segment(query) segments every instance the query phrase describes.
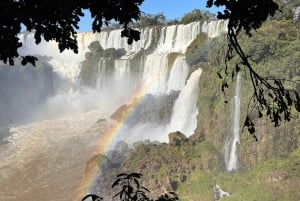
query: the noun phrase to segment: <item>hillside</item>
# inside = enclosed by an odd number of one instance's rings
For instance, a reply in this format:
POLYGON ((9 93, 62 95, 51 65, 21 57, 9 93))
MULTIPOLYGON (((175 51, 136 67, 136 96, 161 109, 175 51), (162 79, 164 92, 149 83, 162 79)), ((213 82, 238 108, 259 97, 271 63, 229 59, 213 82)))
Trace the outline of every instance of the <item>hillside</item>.
MULTIPOLYGON (((186 138, 176 132, 169 136, 169 143, 156 143, 148 141, 136 143, 132 149, 124 145, 121 152, 117 145, 114 155, 107 156, 109 160, 114 161, 114 157, 118 158, 117 163, 109 162, 103 167, 100 160, 94 158, 88 163, 102 167, 102 177, 98 179, 95 186, 96 192, 104 196, 109 190, 105 185, 109 187, 116 174, 123 172, 141 172, 144 176, 144 184, 156 195, 169 191, 177 192, 181 200, 214 200, 213 186, 217 184, 226 191, 230 192, 230 196, 221 200, 299 200, 300 173, 300 149, 298 145, 300 137, 300 124, 299 114, 295 111, 291 111, 294 117, 289 122, 285 122, 276 128, 269 119, 261 118, 255 113, 251 113, 255 120, 257 142, 247 131, 242 128, 252 91, 247 74, 240 71, 241 76, 240 141, 237 147, 238 157, 238 165, 236 170, 231 172, 226 170, 224 159, 224 145, 226 137, 230 131, 231 120, 230 115, 232 109, 230 102, 235 93, 236 81, 236 75, 231 82, 225 96, 221 90, 221 80, 216 74, 224 65, 223 61, 226 51, 225 36, 220 36, 216 38, 209 38, 204 34, 200 34, 190 45, 185 53, 186 59, 190 67, 190 72, 200 67, 203 71, 199 84, 199 89, 197 128, 192 136, 186 138)), ((252 64, 259 73, 266 75, 299 82, 300 71, 299 67, 300 61, 299 49, 300 44, 298 27, 290 21, 284 20, 273 20, 268 22, 252 37, 241 37, 241 45, 250 56, 252 64)), ((300 84, 295 87, 299 92, 300 84)))

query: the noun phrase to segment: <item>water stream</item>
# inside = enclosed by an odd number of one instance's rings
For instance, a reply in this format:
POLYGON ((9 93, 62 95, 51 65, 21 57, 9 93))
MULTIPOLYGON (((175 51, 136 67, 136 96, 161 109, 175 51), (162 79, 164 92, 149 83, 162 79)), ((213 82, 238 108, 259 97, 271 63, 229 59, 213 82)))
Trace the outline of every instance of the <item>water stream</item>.
POLYGON ((240 109, 241 89, 241 77, 239 72, 237 76, 236 83, 235 96, 232 98, 231 103, 231 118, 230 128, 226 138, 225 145, 225 160, 226 170, 231 171, 238 169, 238 145, 240 141, 240 109))

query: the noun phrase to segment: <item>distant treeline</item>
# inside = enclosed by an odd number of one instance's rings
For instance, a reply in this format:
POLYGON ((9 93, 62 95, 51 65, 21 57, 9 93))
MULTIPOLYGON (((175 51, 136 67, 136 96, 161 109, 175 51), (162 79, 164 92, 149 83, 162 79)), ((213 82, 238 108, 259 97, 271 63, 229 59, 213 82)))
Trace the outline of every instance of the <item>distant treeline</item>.
MULTIPOLYGON (((190 12, 183 15, 181 19, 167 19, 166 17, 163 13, 151 14, 144 14, 140 16, 140 20, 137 22, 133 23, 132 27, 136 28, 140 28, 152 26, 168 25, 181 24, 187 24, 195 21, 199 21, 212 20, 216 19, 216 15, 215 14, 208 11, 202 11, 199 9, 195 9, 190 12)), ((109 28, 121 28, 119 24, 115 24, 113 23, 109 25, 109 28)))

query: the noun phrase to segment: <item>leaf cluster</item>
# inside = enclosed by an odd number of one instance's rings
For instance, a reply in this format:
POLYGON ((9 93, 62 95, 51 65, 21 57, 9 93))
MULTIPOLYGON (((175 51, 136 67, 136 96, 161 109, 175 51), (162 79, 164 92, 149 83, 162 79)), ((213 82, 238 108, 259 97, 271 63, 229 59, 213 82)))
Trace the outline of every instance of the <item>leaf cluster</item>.
MULTIPOLYGON (((117 192, 114 196, 114 198, 119 198, 119 200, 124 201, 175 201, 179 200, 177 195, 175 194, 177 193, 171 192, 167 193, 160 196, 157 199, 153 200, 148 197, 147 193, 150 192, 148 189, 141 185, 142 174, 133 172, 129 174, 125 173, 118 174, 116 179, 112 185, 112 188, 117 188, 117 192)), ((89 194, 85 196, 84 196, 82 200, 83 201, 89 197, 91 197, 93 201, 101 201, 104 199, 103 198, 93 194, 89 194)))
POLYGON ((225 7, 224 12, 218 12, 217 17, 219 19, 227 19, 229 20, 228 24, 228 28, 233 29, 238 32, 243 28, 246 32, 246 33, 250 35, 251 30, 255 30, 259 28, 262 24, 269 16, 274 16, 275 12, 279 10, 278 4, 271 0, 237 0, 239 1, 233 0, 207 0, 207 7, 211 7, 214 5, 218 7, 222 6, 225 7))
POLYGON ((135 27, 145 27, 150 26, 165 25, 166 23, 166 18, 164 14, 162 13, 159 13, 155 14, 142 14, 140 17, 139 21, 136 24, 135 22, 135 27))
POLYGON ((207 11, 202 11, 198 9, 194 9, 194 10, 186 14, 182 17, 181 22, 182 24, 186 24, 197 21, 202 21, 212 19, 214 19, 214 14, 211 13, 207 11))
POLYGON ((272 78, 261 76, 253 67, 250 61, 250 56, 245 53, 239 42, 238 37, 242 30, 249 36, 252 36, 251 31, 256 30, 261 27, 262 23, 266 21, 269 16, 273 16, 277 10, 279 12, 279 5, 272 0, 237 0, 239 1, 231 0, 207 0, 207 6, 210 7, 213 5, 218 6, 224 6, 225 8, 223 13, 219 12, 217 17, 220 19, 228 19, 228 33, 227 31, 228 48, 225 60, 225 77, 219 77, 223 79, 222 88, 223 93, 228 86, 226 79, 229 75, 228 68, 228 62, 234 58, 234 55, 238 55, 239 60, 235 62, 235 68, 232 70, 231 75, 232 79, 243 67, 249 75, 254 92, 250 101, 254 104, 253 108, 248 108, 247 112, 248 114, 245 121, 244 126, 248 128, 249 133, 253 134, 256 141, 257 139, 254 133, 255 133, 255 126, 249 115, 249 113, 253 111, 253 109, 257 110, 259 119, 265 115, 269 118, 275 127, 279 126, 281 121, 290 121, 291 117, 291 109, 293 105, 297 111, 300 112, 299 108, 300 102, 299 95, 294 86, 293 89, 287 89, 284 84, 286 80, 278 78, 272 78))
MULTIPOLYGON (((0 2, 0 59, 5 63, 14 64, 14 58, 19 56, 17 49, 24 45, 19 41, 18 34, 22 31, 22 26, 28 31, 34 31, 35 44, 39 44, 43 38, 46 41, 54 40, 58 42, 58 47, 61 52, 66 49, 70 49, 77 53, 78 49, 76 37, 78 26, 79 19, 84 16, 83 10, 89 10, 93 19, 92 26, 92 30, 95 32, 100 32, 103 25, 108 25, 109 21, 114 20, 124 26, 124 31, 127 32, 121 36, 129 37, 128 42, 139 39, 139 32, 128 29, 127 25, 130 23, 139 19, 140 12, 139 7, 144 0, 133 0, 129 1, 119 0, 106 0, 102 1, 90 0, 83 1, 79 0, 57 0, 49 1, 27 0, 11 1, 13 0, 4 0, 0 2)), ((34 64, 35 59, 26 56, 22 58, 25 65, 28 62, 34 64)))
POLYGON ((138 173, 132 173, 128 174, 124 173, 118 175, 117 176, 117 180, 112 184, 112 188, 118 187, 121 189, 114 196, 114 197, 118 197, 123 201, 144 201, 149 200, 145 193, 150 191, 146 188, 140 185, 140 180, 142 175, 138 173))

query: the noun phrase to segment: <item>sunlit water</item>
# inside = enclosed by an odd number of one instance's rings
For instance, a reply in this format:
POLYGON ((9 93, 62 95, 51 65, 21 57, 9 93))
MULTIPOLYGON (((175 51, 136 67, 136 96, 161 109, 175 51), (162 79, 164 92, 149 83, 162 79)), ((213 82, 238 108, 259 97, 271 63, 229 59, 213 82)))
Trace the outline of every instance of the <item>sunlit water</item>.
MULTIPOLYGON (((104 91, 82 90, 83 96, 72 87, 73 95, 65 94, 60 92, 46 102, 32 118, 35 123, 20 126, 10 129, 11 133, 8 144, 0 145, 0 201, 65 201, 80 200, 81 185, 83 181, 86 162, 105 144, 101 144, 101 137, 105 132, 106 128, 115 123, 111 121, 97 123, 98 120, 109 115, 117 108, 128 101, 134 92, 133 82, 128 75, 131 71, 126 60, 115 61, 115 73, 113 78, 108 78, 115 80, 115 85, 109 84, 100 79, 97 85, 104 91), (53 119, 41 121, 35 119, 45 119, 44 115, 53 119), (100 107, 104 110, 94 110, 100 107), (106 88, 102 86, 107 84, 106 88)), ((188 25, 177 25, 162 27, 156 45, 152 44, 153 35, 158 31, 154 28, 141 30, 141 40, 131 46, 127 45, 126 40, 120 38, 120 30, 96 34, 88 33, 80 34, 78 38, 79 46, 79 54, 75 55, 67 51, 62 54, 58 53, 54 42, 47 45, 44 41, 38 46, 34 45, 32 33, 25 33, 20 35, 21 40, 25 45, 19 49, 21 54, 38 54, 49 53, 53 58, 48 62, 53 66, 53 70, 56 74, 64 76, 71 83, 76 83, 80 69, 78 64, 84 59, 84 55, 88 50, 88 46, 93 40, 98 40, 103 48, 125 48, 128 55, 134 55, 137 51, 144 50, 153 46, 156 50, 146 56, 144 63, 140 70, 141 84, 145 89, 141 95, 145 93, 162 94, 168 93, 172 90, 183 90, 179 97, 189 103, 191 94, 195 97, 190 104, 177 104, 175 111, 180 111, 181 115, 173 112, 172 122, 166 129, 166 125, 154 125, 148 124, 135 126, 131 128, 121 127, 127 135, 118 137, 117 139, 132 142, 142 139, 151 139, 161 141, 168 141, 167 133, 178 129, 189 135, 194 132, 197 112, 196 103, 199 89, 197 84, 201 73, 200 68, 195 76, 191 76, 192 81, 188 81, 190 87, 185 87, 188 72, 188 68, 183 56, 178 56, 183 54, 188 46, 197 36, 201 32, 207 33, 209 37, 213 37, 226 27, 226 23, 214 21, 208 23, 195 22, 188 25), (174 62, 174 70, 169 64, 169 57, 171 52, 177 52, 178 59, 174 62), (178 122, 189 122, 181 125, 179 129, 178 122), (171 78, 167 79, 171 70, 171 78), (180 83, 172 82, 179 79, 180 83)), ((68 83, 61 82, 59 88, 68 88, 68 83)))
POLYGON ((226 170, 231 171, 236 170, 238 167, 238 145, 240 141, 240 109, 241 89, 241 81, 240 74, 238 74, 236 84, 235 95, 232 99, 231 114, 231 123, 230 127, 225 143, 225 160, 226 170))
POLYGON ((0 156, 1 160, 0 167, 0 200, 11 201, 15 200, 30 201, 42 200, 47 201, 66 201, 74 200, 78 195, 79 186, 83 178, 86 161, 94 154, 95 146, 101 146, 101 144, 96 144, 104 131, 107 123, 97 123, 97 120, 102 116, 101 111, 95 111, 84 113, 54 120, 49 120, 21 126, 10 129, 14 133, 9 137, 10 144, 0 145, 0 156))

